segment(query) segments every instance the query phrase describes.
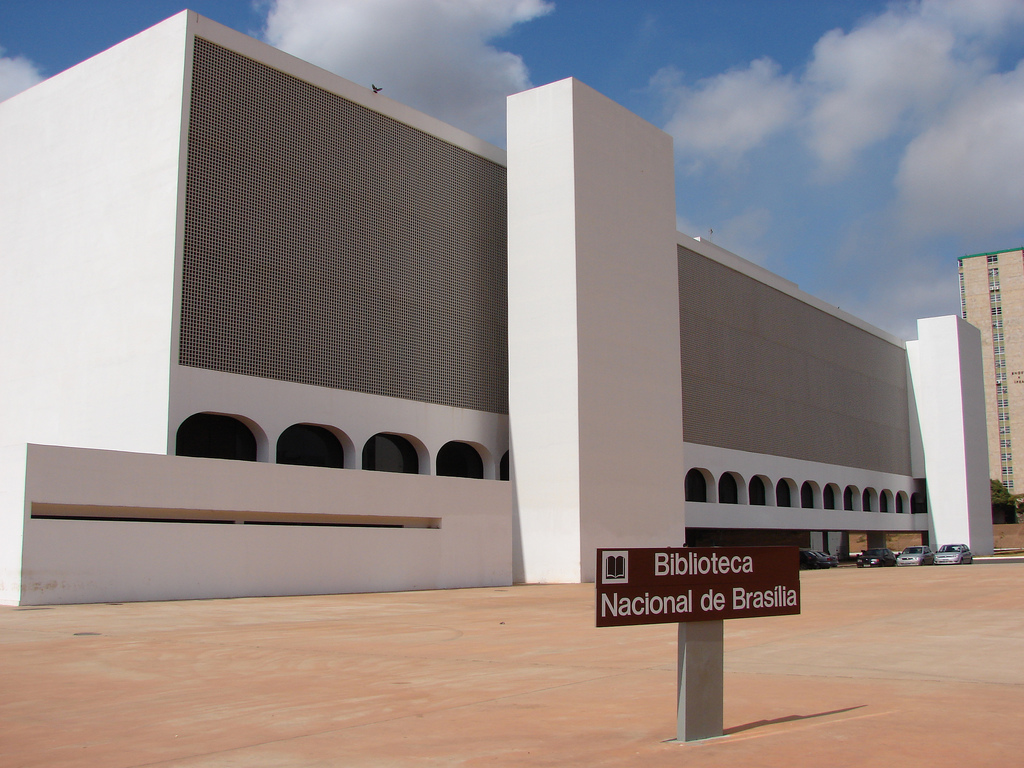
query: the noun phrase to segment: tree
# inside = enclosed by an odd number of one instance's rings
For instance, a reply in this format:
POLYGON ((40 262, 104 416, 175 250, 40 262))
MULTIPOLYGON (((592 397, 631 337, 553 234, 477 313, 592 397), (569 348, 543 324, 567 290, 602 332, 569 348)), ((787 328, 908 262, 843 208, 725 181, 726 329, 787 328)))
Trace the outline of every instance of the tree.
POLYGON ((1017 498, 1013 496, 1000 480, 991 479, 991 495, 992 517, 994 524, 1011 523, 1017 523, 1017 498))

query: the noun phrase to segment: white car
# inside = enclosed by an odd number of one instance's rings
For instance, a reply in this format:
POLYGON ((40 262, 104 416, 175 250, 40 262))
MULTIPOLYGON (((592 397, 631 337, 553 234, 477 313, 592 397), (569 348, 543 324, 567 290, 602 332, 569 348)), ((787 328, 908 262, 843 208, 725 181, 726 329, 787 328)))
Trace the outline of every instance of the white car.
POLYGON ((912 546, 905 549, 898 557, 896 561, 896 566, 912 566, 929 565, 934 562, 934 554, 928 546, 912 546))
POLYGON ((934 562, 936 565, 943 564, 969 564, 973 562, 973 555, 967 545, 959 544, 946 544, 941 546, 935 555, 934 562))

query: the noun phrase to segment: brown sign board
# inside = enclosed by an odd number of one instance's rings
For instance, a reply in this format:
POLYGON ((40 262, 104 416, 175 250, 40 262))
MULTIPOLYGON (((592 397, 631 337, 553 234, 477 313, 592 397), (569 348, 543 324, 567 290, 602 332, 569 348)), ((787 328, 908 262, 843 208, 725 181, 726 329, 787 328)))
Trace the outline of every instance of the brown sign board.
POLYGON ((689 548, 665 548, 599 549, 597 553, 596 590, 596 627, 673 623, 800 614, 799 551, 798 547, 757 547, 689 548))

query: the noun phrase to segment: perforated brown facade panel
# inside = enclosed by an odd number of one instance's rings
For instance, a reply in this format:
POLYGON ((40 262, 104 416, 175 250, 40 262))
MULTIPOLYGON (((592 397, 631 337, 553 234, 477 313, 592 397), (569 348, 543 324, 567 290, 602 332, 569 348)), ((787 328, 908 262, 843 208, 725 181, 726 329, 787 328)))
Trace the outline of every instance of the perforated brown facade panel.
POLYGON ((751 278, 679 246, 679 275, 684 438, 688 442, 899 474, 910 475, 909 409, 905 350, 751 278))
POLYGON ((196 39, 189 128, 179 362, 183 365, 500 413, 507 411, 506 183, 504 167, 317 87, 201 39, 196 39))

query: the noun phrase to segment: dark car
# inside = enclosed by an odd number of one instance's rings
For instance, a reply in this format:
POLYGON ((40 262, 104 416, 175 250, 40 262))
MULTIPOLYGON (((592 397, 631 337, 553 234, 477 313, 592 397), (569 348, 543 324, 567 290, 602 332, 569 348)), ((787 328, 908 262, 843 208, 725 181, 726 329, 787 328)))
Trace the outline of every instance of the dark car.
POLYGON ((800 550, 800 568, 807 569, 827 569, 833 566, 827 556, 820 552, 811 550, 800 550))
POLYGON ((874 567, 878 566, 882 567, 889 566, 895 567, 897 560, 896 555, 889 548, 872 548, 864 551, 857 556, 857 567, 874 567))

